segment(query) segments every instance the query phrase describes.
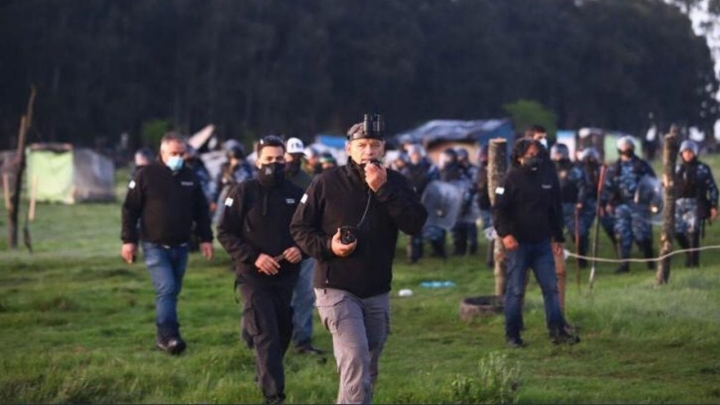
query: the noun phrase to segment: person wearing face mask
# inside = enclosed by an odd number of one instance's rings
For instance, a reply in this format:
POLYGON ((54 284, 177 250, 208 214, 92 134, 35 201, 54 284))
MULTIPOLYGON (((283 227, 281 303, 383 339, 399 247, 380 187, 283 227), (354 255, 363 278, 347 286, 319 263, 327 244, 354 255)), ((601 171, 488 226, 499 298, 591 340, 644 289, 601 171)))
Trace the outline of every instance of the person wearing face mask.
MULTIPOLYGON (((534 124, 525 133, 525 138, 537 141, 542 146, 538 153, 538 158, 540 163, 538 169, 545 175, 557 177, 559 181, 558 172, 550 156, 548 148, 548 142, 546 129, 542 125, 534 124)), ((564 311, 565 306, 566 272, 564 253, 561 244, 561 249, 553 250, 556 276, 558 283, 558 287, 561 307, 564 311)))
POLYGON ((316 177, 301 200, 290 227, 292 235, 302 249, 317 260, 314 281, 317 308, 323 323, 332 335, 333 349, 339 375, 338 404, 370 403, 378 373, 378 364, 389 330, 392 267, 399 231, 412 235, 420 232, 427 217, 427 212, 405 177, 394 170, 385 168, 378 162, 386 150, 381 116, 368 116, 365 122, 353 125, 347 133, 346 151, 349 159, 346 165, 324 172, 316 177))
POLYGON ((564 239, 562 225, 562 210, 557 176, 551 172, 542 170, 543 160, 540 143, 524 137, 515 143, 511 157, 511 166, 500 185, 495 190, 496 200, 493 210, 493 221, 499 240, 506 248, 507 282, 504 300, 505 324, 505 332, 508 345, 513 348, 525 346, 519 332, 523 329, 522 308, 527 274, 529 269, 533 270, 542 291, 547 324, 551 341, 556 344, 564 343, 573 344, 579 341, 578 337, 570 334, 566 329, 566 323, 561 308, 555 271, 554 256, 561 253, 564 239))
MULTIPOLYGON (((619 157, 615 164, 610 167, 605 179, 601 200, 607 213, 614 216, 615 224, 614 231, 619 244, 620 258, 624 260, 629 258, 633 241, 635 241, 642 251, 645 258, 650 259, 655 257, 653 249, 651 223, 650 201, 645 201, 641 198, 643 194, 640 189, 645 176, 656 178, 655 172, 647 161, 641 159, 635 153, 635 144, 631 137, 623 136, 616 141, 619 157)), ((629 272, 629 261, 623 261, 615 273, 624 273, 629 272)), ((647 267, 651 270, 655 268, 655 261, 647 261, 647 267)))
MULTIPOLYGON (((312 280, 315 261, 312 257, 307 257, 301 262, 299 277, 294 290, 291 304, 293 309, 293 333, 292 342, 296 353, 304 354, 324 355, 323 351, 312 345, 313 325, 313 311, 315 303, 315 298, 312 286, 312 280)), ((286 179, 304 190, 312 183, 312 177, 301 169, 302 160, 305 155, 305 149, 302 140, 293 137, 287 140, 285 157, 286 165, 286 179)))
POLYGON ((218 240, 232 258, 235 265, 236 283, 242 295, 243 307, 242 325, 244 342, 255 351, 257 383, 267 403, 282 403, 285 397, 285 378, 283 366, 283 358, 290 344, 293 329, 291 299, 299 275, 302 253, 290 235, 289 224, 303 193, 303 189, 285 179, 285 147, 281 138, 274 136, 266 136, 257 144, 256 177, 239 184, 230 192, 223 203, 226 207, 218 227, 218 240))
MULTIPOLYGON (((684 140, 681 145, 679 151, 681 161, 676 168, 676 181, 677 197, 675 215, 675 236, 681 248, 686 249, 691 248, 695 249, 700 247, 700 235, 702 231, 704 221, 717 219, 718 213, 718 189, 709 166, 698 160, 698 147, 696 143, 690 140, 684 140)), ((699 267, 699 251, 686 252, 685 267, 699 267)))
POLYGON ((141 241, 146 265, 155 288, 156 322, 157 331, 156 346, 171 354, 180 354, 185 350, 186 344, 181 337, 176 307, 188 259, 188 244, 193 226, 203 256, 208 259, 213 258, 213 249, 208 204, 198 179, 184 163, 185 141, 175 133, 168 133, 161 140, 160 159, 144 167, 128 185, 128 191, 122 207, 121 256, 128 264, 135 261, 138 242, 141 241))

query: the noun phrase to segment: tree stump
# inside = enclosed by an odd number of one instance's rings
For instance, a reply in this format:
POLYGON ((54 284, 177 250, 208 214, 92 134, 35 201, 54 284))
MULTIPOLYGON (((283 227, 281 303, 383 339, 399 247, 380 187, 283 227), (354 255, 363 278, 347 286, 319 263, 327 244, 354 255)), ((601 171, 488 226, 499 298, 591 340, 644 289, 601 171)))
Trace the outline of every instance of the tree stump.
POLYGON ((460 319, 463 321, 468 322, 477 317, 489 317, 503 312, 503 307, 497 296, 490 295, 486 296, 469 297, 462 300, 460 304, 460 319))

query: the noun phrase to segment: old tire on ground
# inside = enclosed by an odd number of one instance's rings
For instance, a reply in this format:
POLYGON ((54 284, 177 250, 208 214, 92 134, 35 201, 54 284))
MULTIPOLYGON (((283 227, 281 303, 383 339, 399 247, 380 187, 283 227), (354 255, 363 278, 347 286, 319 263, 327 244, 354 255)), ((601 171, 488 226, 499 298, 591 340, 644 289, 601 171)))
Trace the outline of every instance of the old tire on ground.
POLYGON ((460 306, 460 319, 467 322, 476 317, 487 317, 502 313, 503 308, 501 303, 496 296, 492 295, 488 296, 468 297, 462 300, 460 306))

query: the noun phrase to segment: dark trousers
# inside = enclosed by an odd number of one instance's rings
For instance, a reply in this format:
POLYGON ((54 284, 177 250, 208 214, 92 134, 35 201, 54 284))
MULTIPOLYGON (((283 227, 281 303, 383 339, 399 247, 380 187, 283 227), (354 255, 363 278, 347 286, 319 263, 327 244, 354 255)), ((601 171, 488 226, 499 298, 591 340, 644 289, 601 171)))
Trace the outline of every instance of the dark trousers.
POLYGON ((293 290, 297 278, 277 282, 253 279, 242 275, 238 277, 239 288, 243 298, 243 311, 242 326, 244 330, 243 334, 247 344, 255 349, 257 382, 266 399, 284 399, 285 380, 283 364, 283 358, 289 346, 293 331, 291 302, 293 290))
POLYGON ((468 254, 473 255, 477 253, 478 243, 477 227, 475 223, 471 222, 457 222, 452 230, 454 246, 454 255, 459 256, 463 256, 468 254))

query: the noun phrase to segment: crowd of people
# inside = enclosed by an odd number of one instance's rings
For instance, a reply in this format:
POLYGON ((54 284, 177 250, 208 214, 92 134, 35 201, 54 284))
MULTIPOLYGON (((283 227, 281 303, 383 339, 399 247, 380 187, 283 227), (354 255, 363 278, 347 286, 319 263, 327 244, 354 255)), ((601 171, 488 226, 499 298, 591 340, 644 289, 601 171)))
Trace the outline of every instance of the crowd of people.
MULTIPOLYGON (((488 144, 477 149, 475 159, 462 147, 444 149, 435 163, 422 145, 403 143, 397 159, 381 164, 387 146, 381 117, 376 114, 349 128, 345 148, 349 163, 339 167, 334 158, 306 147, 300 139, 265 136, 255 144, 255 161, 249 162, 242 144, 230 140, 223 145, 227 159, 213 180, 196 151, 174 132, 164 135, 157 157, 148 148, 137 151, 134 170, 122 208, 121 257, 129 263, 134 262, 140 245, 155 291, 157 347, 173 355, 185 351, 176 307, 193 241, 206 259, 214 257, 212 223, 217 225, 217 240, 232 259, 236 286, 242 296, 241 336, 246 345, 255 351, 257 384, 268 403, 282 403, 285 397, 284 355, 291 346, 297 353, 323 355, 324 351, 313 346, 313 312, 316 307, 323 325, 331 334, 339 378, 337 403, 370 403, 378 373, 378 365, 389 331, 392 268, 399 231, 408 235, 407 257, 410 264, 423 258, 425 240, 431 245, 431 256, 445 259, 447 231, 451 231, 453 256, 479 256, 478 225, 487 237, 484 265, 493 267, 493 243, 501 243, 506 252, 507 283, 504 296, 505 334, 509 347, 524 347, 522 310, 528 272, 533 271, 542 291, 549 336, 554 344, 574 344, 579 342, 564 316, 565 271, 563 246, 573 244, 579 255, 578 267, 588 266, 589 232, 597 218, 622 262, 616 272, 627 273, 632 245, 635 241, 652 269, 654 254, 650 219, 658 205, 656 176, 650 164, 636 155, 632 138, 617 139, 618 161, 605 165, 598 150, 587 146, 572 158, 568 146, 558 143, 549 148, 545 129, 535 125, 513 144, 509 168, 495 192, 495 205, 490 202, 488 186, 488 144), (454 188, 458 207, 450 227, 427 221, 430 208, 424 203, 440 184, 454 188)), ((676 239, 682 248, 698 248, 705 221, 717 218, 718 190, 709 167, 698 160, 698 146, 689 140, 681 143, 677 179, 676 239)), ((699 253, 693 249, 686 254, 686 267, 699 267, 699 253)))

